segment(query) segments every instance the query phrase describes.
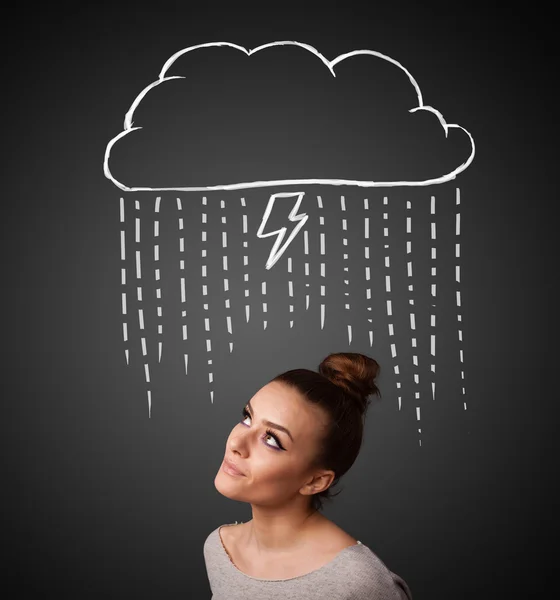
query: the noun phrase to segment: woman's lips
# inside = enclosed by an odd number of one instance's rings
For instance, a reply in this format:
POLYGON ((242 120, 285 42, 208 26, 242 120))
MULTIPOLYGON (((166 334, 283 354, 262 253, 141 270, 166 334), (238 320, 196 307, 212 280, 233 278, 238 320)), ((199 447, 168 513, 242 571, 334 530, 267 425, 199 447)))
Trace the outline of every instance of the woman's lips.
POLYGON ((222 466, 223 470, 228 474, 232 475, 233 476, 244 476, 244 474, 226 459, 224 459, 222 466))

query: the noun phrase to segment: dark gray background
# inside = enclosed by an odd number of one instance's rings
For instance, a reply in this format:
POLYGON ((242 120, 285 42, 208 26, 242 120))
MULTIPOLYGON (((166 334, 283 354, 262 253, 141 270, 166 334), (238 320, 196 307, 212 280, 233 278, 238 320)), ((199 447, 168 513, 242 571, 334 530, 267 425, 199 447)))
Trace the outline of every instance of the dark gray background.
MULTIPOLYGON (((17 585, 14 597, 104 598, 211 597, 201 549, 208 534, 220 524, 250 519, 250 507, 223 498, 212 485, 230 431, 239 418, 243 403, 273 376, 291 367, 315 368, 328 353, 349 350, 373 355, 382 364, 382 399, 369 409, 363 452, 341 484, 344 490, 325 513, 372 549, 411 586, 415 599, 507 597, 546 588, 547 543, 553 528, 557 395, 550 384, 555 355, 554 283, 557 278, 554 211, 558 191, 553 187, 555 138, 552 44, 545 14, 491 14, 484 10, 428 7, 358 8, 361 3, 323 4, 320 12, 300 6, 207 8, 160 3, 142 9, 53 6, 14 17, 5 58, 4 121, 7 181, 3 204, 4 314, 2 398, 4 411, 4 546, 10 558, 3 566, 17 585), (224 326, 223 297, 215 295, 214 404, 210 400, 200 301, 193 308, 189 376, 184 376, 177 313, 178 274, 175 233, 162 234, 162 252, 167 250, 165 359, 154 372, 152 419, 148 419, 138 332, 131 331, 131 366, 125 366, 122 336, 118 191, 101 173, 104 146, 119 130, 133 97, 160 72, 163 62, 179 48, 210 41, 230 41, 249 48, 283 38, 309 43, 329 58, 359 48, 374 49, 399 59, 419 82, 426 102, 473 133, 478 147, 475 162, 457 181, 433 190, 436 197, 452 199, 457 185, 461 191, 464 342, 468 411, 462 408, 452 304, 442 316, 441 391, 435 402, 423 393, 421 448, 413 402, 405 400, 399 413, 383 311, 376 313, 376 342, 371 349, 363 329, 349 347, 341 291, 341 248, 328 255, 331 311, 324 332, 318 327, 316 270, 310 311, 303 310, 301 239, 292 252, 299 289, 293 330, 286 323, 286 253, 269 274, 262 267, 270 242, 251 237, 251 293, 258 297, 262 278, 278 286, 265 331, 258 301, 253 301, 251 322, 245 327, 241 302, 232 307, 239 333, 230 337, 224 326), (226 343, 233 337, 236 349, 230 354, 226 343)), ((335 233, 341 192, 356 203, 369 196, 376 215, 383 192, 307 188, 306 199, 322 195, 335 233)), ((228 215, 240 215, 239 197, 245 195, 255 229, 263 208, 254 192, 229 194, 228 215)), ((209 231, 219 232, 219 194, 209 194, 209 231)), ((426 223, 430 190, 415 196, 418 223, 426 223)), ((175 227, 173 196, 162 204, 162 229, 175 227)), ((392 216, 402 215, 407 192, 392 192, 392 216)), ((357 302, 351 316, 356 331, 364 325, 364 305, 357 302)), ((218 274, 222 258, 217 252, 207 260, 218 274)), ((201 207, 185 203, 194 216, 199 219, 201 207)), ((354 298, 364 287, 353 278, 354 298)), ((408 333, 398 340, 402 348, 411 340, 408 333)), ((449 204, 439 217, 453 218, 449 204)), ((411 378, 410 359, 404 377, 411 378)))

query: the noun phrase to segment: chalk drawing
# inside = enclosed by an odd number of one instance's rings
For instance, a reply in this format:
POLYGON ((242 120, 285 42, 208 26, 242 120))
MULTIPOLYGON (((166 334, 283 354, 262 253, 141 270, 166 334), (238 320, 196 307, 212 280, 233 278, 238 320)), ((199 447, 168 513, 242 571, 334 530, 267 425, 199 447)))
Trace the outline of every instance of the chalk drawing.
POLYGON ((466 129, 455 123, 447 123, 442 114, 433 107, 424 104, 419 85, 409 72, 401 63, 382 53, 371 50, 356 50, 340 55, 330 62, 320 52, 310 45, 294 41, 278 41, 262 45, 251 50, 228 42, 215 42, 195 45, 176 52, 166 61, 157 79, 141 91, 133 102, 125 117, 123 131, 110 140, 106 148, 103 167, 105 176, 123 191, 189 191, 234 190, 276 186, 299 185, 341 185, 365 187, 424 186, 444 183, 454 179, 471 164, 475 154, 475 146, 473 137, 466 129), (461 164, 449 172, 436 177, 419 180, 375 181, 335 178, 285 179, 243 182, 202 186, 177 186, 167 187, 127 185, 117 180, 112 174, 110 166, 111 151, 116 143, 132 132, 143 129, 139 126, 133 126, 135 112, 141 103, 151 90, 169 81, 185 78, 181 76, 166 76, 167 72, 179 57, 198 49, 216 47, 231 47, 249 56, 274 46, 295 46, 305 49, 318 58, 328 69, 334 78, 336 75, 334 67, 356 56, 371 56, 388 62, 399 68, 408 78, 416 93, 418 105, 408 110, 412 113, 423 111, 431 113, 436 116, 447 138, 450 129, 459 129, 468 136, 471 148, 468 158, 461 164))
MULTIPOLYGON (((409 71, 397 60, 374 50, 355 50, 329 60, 310 45, 294 41, 279 41, 265 44, 251 50, 228 42, 215 42, 190 46, 175 53, 166 61, 157 78, 136 96, 125 116, 123 130, 110 140, 106 146, 103 163, 104 175, 120 190, 133 195, 135 217, 134 244, 131 248, 125 217, 128 202, 122 194, 119 199, 120 231, 122 329, 126 364, 130 365, 130 295, 127 285, 127 243, 136 264, 138 322, 150 417, 152 410, 150 363, 146 336, 143 294, 146 284, 142 277, 141 231, 143 222, 150 216, 141 217, 141 205, 151 193, 157 193, 153 215, 153 250, 157 305, 157 334, 158 364, 162 361, 163 341, 163 290, 161 280, 160 211, 166 201, 163 192, 181 192, 181 198, 176 196, 179 252, 180 292, 180 321, 185 351, 192 347, 188 337, 187 324, 192 306, 186 299, 193 287, 187 269, 189 242, 185 228, 184 202, 192 203, 193 195, 183 193, 245 190, 272 187, 323 185, 328 186, 348 186, 354 191, 363 188, 417 187, 422 188, 452 181, 472 163, 475 155, 474 139, 467 129, 455 123, 448 123, 440 112, 424 102, 419 85, 409 71), (181 75, 167 75, 172 66, 184 55, 214 47, 226 47, 239 51, 249 57, 270 48, 293 46, 305 50, 317 59, 319 68, 325 68, 336 79, 335 68, 358 56, 385 62, 400 70, 414 90, 416 105, 408 109, 409 113, 429 113, 435 117, 446 138, 451 130, 462 132, 468 141, 469 153, 461 163, 440 175, 423 178, 364 179, 340 178, 293 178, 219 182, 209 185, 142 186, 123 182, 113 175, 111 152, 126 138, 144 127, 134 124, 135 114, 154 90, 169 82, 187 78, 181 75)), ((228 241, 228 232, 238 233, 230 226, 225 209, 232 196, 220 199, 221 233, 221 257, 226 328, 230 354, 234 349, 236 327, 233 319, 234 295, 230 286, 229 261, 232 256, 243 256, 243 270, 245 322, 249 323, 251 311, 249 275, 249 243, 254 236, 262 241, 271 238, 264 269, 270 270, 279 262, 301 231, 303 241, 305 306, 307 312, 314 301, 314 291, 318 292, 319 326, 324 330, 327 313, 327 284, 334 280, 335 273, 330 271, 327 282, 327 235, 341 235, 336 230, 327 232, 325 221, 334 211, 327 211, 325 196, 317 195, 317 210, 312 220, 306 209, 311 210, 311 196, 302 189, 264 194, 261 202, 266 203, 258 229, 249 225, 246 198, 241 196, 242 253, 228 241), (271 229, 273 211, 290 211, 283 227, 271 229), (312 285, 311 272, 316 267, 319 276, 317 290, 312 285)), ((422 316, 415 302, 418 293, 416 257, 412 244, 413 223, 411 200, 406 202, 406 269, 409 328, 404 326, 405 314, 394 315, 397 297, 391 279, 397 275, 394 264, 399 255, 399 240, 393 233, 400 225, 390 217, 389 194, 378 198, 363 198, 363 212, 357 217, 363 224, 363 255, 367 263, 362 273, 368 325, 362 330, 354 332, 350 323, 346 322, 349 347, 356 342, 355 334, 366 333, 370 348, 374 345, 376 325, 372 316, 374 306, 384 304, 399 412, 403 407, 405 368, 401 346, 397 355, 396 331, 409 331, 414 385, 407 397, 414 398, 416 418, 420 426, 421 406, 420 377, 421 369, 417 323, 422 316), (373 262, 376 257, 373 248, 376 238, 383 241, 384 276, 376 281, 372 278, 373 262), (372 211, 382 199, 382 220, 374 220, 372 211)), ((210 213, 207 196, 203 196, 201 210, 202 259, 201 266, 203 307, 209 385, 214 383, 212 340, 214 330, 223 326, 213 321, 207 297, 215 297, 222 292, 216 288, 217 275, 210 272, 209 258, 216 245, 208 243, 208 217, 210 213)), ((429 354, 429 381, 432 401, 436 399, 436 320, 439 297, 436 277, 437 223, 435 195, 430 195, 430 257, 429 354)), ((352 312, 350 282, 357 277, 352 270, 353 258, 349 249, 353 231, 359 231, 348 209, 358 203, 348 195, 341 195, 340 200, 342 239, 342 285, 329 286, 329 298, 338 293, 344 293, 344 313, 349 319, 352 312)), ((466 396, 463 343, 464 321, 461 301, 460 244, 461 224, 460 189, 455 187, 455 296, 462 396, 466 396)), ((297 281, 293 256, 286 256, 289 301, 288 322, 292 329, 296 321, 294 285, 297 281)), ((266 279, 260 282, 263 327, 266 331, 270 318, 266 279)), ((184 369, 187 377, 189 353, 184 351, 184 369)), ((257 248, 250 261, 263 261, 257 248)), ((214 402, 214 389, 210 389, 210 400, 214 402)))

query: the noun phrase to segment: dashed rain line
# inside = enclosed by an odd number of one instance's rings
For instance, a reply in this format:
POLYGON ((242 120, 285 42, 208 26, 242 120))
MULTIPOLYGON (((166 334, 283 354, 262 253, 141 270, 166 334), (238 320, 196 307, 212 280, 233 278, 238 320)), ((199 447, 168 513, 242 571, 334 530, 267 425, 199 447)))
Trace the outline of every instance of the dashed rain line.
MULTIPOLYGON (((155 219, 154 222, 154 260, 156 264, 159 262, 159 244, 156 243, 159 236, 159 220, 155 219)), ((158 342, 158 362, 161 362, 162 350, 163 343, 161 338, 163 331, 163 327, 160 321, 158 323, 157 331, 160 338, 158 342)), ((158 322, 162 317, 162 307, 161 303, 162 293, 161 287, 156 287, 156 297, 161 302, 157 306, 157 312, 158 322)), ((161 197, 156 197, 154 210, 156 215, 159 213, 161 197)), ((154 273, 156 282, 160 280, 160 269, 156 267, 154 273)))
MULTIPOLYGON (((248 232, 247 215, 244 213, 242 216, 243 234, 246 238, 248 232)), ((249 303, 245 305, 246 320, 247 324, 249 322, 250 314, 250 308, 249 303)), ((246 268, 248 265, 248 255, 243 255, 243 263, 246 268)), ((248 283, 249 277, 249 273, 245 271, 244 276, 244 281, 248 283)), ((249 289, 245 288, 244 292, 245 298, 249 298, 249 289)), ((242 207, 246 207, 245 197, 240 199, 242 207)), ((248 241, 244 239, 243 243, 243 247, 246 248, 248 247, 248 241)))
MULTIPOLYGON (((343 260, 346 264, 343 269, 345 272, 349 272, 348 259, 348 254, 346 251, 343 255, 343 260)), ((352 339, 352 325, 347 325, 349 344, 350 346, 352 339)), ((344 212, 346 211, 345 201, 345 197, 341 195, 341 211, 344 212)), ((342 218, 342 227, 343 231, 347 231, 347 219, 342 218)), ((344 246, 348 246, 348 238, 343 236, 342 240, 344 246)), ((345 303, 345 310, 350 311, 350 302, 345 303)), ((349 287, 349 279, 344 279, 344 284, 349 287)), ((343 293, 347 298, 350 294, 347 290, 343 293)))
MULTIPOLYGON (((432 397, 435 401, 435 388, 436 384, 435 379, 436 366, 435 362, 436 350, 436 310, 436 294, 437 290, 436 283, 436 227, 435 216, 433 221, 431 223, 431 237, 432 241, 431 256, 434 266, 431 267, 431 276, 432 278, 431 291, 434 301, 431 305, 432 309, 430 316, 430 324, 431 328, 430 341, 430 351, 433 361, 430 366, 432 377, 431 385, 432 391, 432 397)), ((435 197, 431 196, 431 215, 435 215, 435 197)))
MULTIPOLYGON (((412 282, 412 268, 413 264, 412 259, 412 242, 410 238, 412 231, 412 218, 408 215, 406 218, 406 232, 407 236, 406 247, 406 251, 407 255, 410 255, 410 259, 407 263, 407 274, 409 281, 412 282)), ((415 313, 411 308, 410 315, 410 328, 412 333, 411 344, 413 349, 417 349, 417 339, 414 333, 416 329, 415 318, 415 313)), ((412 283, 408 284, 408 290, 410 293, 409 304, 414 307, 414 301, 413 294, 414 288, 412 283)), ((416 370, 413 374, 415 385, 419 386, 419 374, 416 370)), ((419 366, 417 354, 413 354, 413 364, 417 367, 419 366)), ((416 407, 417 419, 420 422, 420 407, 416 407)), ((415 400, 420 400, 420 393, 417 389, 415 392, 415 400)), ((407 211, 411 211, 411 201, 407 201, 406 207, 407 211)), ((421 427, 418 428, 418 433, 421 434, 421 427)), ((421 447, 421 438, 419 441, 421 447)))
MULTIPOLYGON (((145 332, 144 319, 142 304, 142 287, 140 284, 137 288, 137 297, 140 308, 138 309, 139 325, 141 332, 145 332)), ((146 338, 143 336, 141 339, 142 352, 145 359, 144 367, 146 383, 150 384, 150 376, 148 359, 147 354, 146 338)), ((136 277, 139 282, 141 282, 141 251, 136 249, 136 277)), ((140 241, 141 223, 140 218, 136 216, 135 223, 135 241, 139 248, 140 241)), ((149 417, 151 418, 151 392, 148 387, 147 393, 149 413, 149 417)), ((135 207, 137 211, 140 211, 140 205, 139 201, 135 201, 135 207)))
MULTIPOLYGON (((266 281, 263 281, 261 285, 261 292, 263 297, 265 298, 266 296, 266 281)), ((263 301, 262 305, 263 309, 263 316, 266 315, 267 311, 267 303, 263 301)), ((267 320, 263 318, 263 329, 266 329, 267 325, 267 320)))
MULTIPOLYGON (((461 215, 459 209, 457 209, 456 216, 456 263, 456 277, 457 289, 456 293, 457 313, 457 319, 459 324, 462 324, 462 316, 460 312, 461 303, 460 288, 460 266, 459 262, 460 256, 460 245, 459 241, 460 237, 460 217, 461 215)), ((464 366, 463 347, 462 349, 463 339, 461 325, 458 325, 458 333, 460 348, 459 350, 461 366, 462 366, 461 373, 461 377, 463 381, 462 394, 466 394, 464 381, 465 377, 464 366)), ((456 188, 456 205, 460 206, 460 192, 459 188, 456 188)), ((464 401, 464 410, 467 410, 467 403, 464 401)))
MULTIPOLYGON (((325 234, 322 230, 320 233, 320 252, 321 256, 325 256, 325 234)), ((323 329, 325 320, 325 304, 322 302, 320 306, 321 316, 321 329, 323 329)), ((322 278, 325 278, 325 262, 320 262, 320 274, 322 278)), ((326 286, 321 284, 320 289, 321 298, 325 298, 326 286)), ((322 200, 320 196, 317 196, 318 204, 319 209, 323 210, 322 200)), ((321 214, 319 217, 319 224, 324 227, 324 218, 321 214)))
MULTIPOLYGON (((367 240, 369 239, 369 217, 365 217, 364 224, 364 239, 367 240)), ((365 277, 366 281, 370 281, 371 277, 370 266, 366 264, 365 269, 365 277)), ((367 245, 365 245, 364 250, 365 259, 368 260, 370 259, 370 247, 367 245)), ((369 336, 370 346, 371 348, 373 345, 373 328, 368 331, 369 336)), ((366 289, 366 300, 371 300, 371 286, 366 289)), ((364 201, 364 209, 366 212, 369 211, 368 199, 366 198, 364 201)), ((366 307, 367 311, 371 312, 372 310, 371 301, 370 305, 366 307)), ((367 321, 371 324, 373 323, 373 319, 368 317, 367 321)))
MULTIPOLYGON (((399 375, 399 368, 398 361, 395 361, 394 370, 397 379, 396 384, 397 390, 401 390, 401 383, 398 379, 399 375)), ((385 265, 386 269, 390 269, 389 243, 388 243, 383 246, 387 250, 387 254, 385 257, 385 265)), ((385 276, 386 286, 386 293, 388 297, 391 292, 391 278, 389 274, 385 276)), ((386 302, 387 312, 388 317, 392 317, 392 301, 389 296, 386 302)), ((392 342, 391 347, 392 358, 396 360, 397 354, 396 343, 392 342)), ((390 337, 394 336, 394 326, 392 322, 388 322, 389 333, 390 337)), ((388 222, 382 231, 385 238, 389 238, 389 231, 388 222)), ((399 410, 401 410, 402 404, 402 396, 398 396, 398 402, 399 410)), ((387 221, 389 217, 388 212, 384 212, 383 217, 384 221, 387 221)), ((383 202, 384 206, 388 206, 388 197, 384 197, 383 202)))
POLYGON ((124 198, 120 197, 120 221, 122 225, 122 228, 120 232, 121 254, 121 259, 123 266, 121 269, 121 282, 124 291, 122 292, 121 297, 123 321, 123 339, 125 346, 125 355, 127 366, 129 363, 129 351, 126 345, 128 338, 128 328, 126 319, 127 313, 126 275, 126 268, 124 267, 126 258, 125 245, 125 215, 124 198))
MULTIPOLYGON (((309 246, 308 231, 306 228, 304 231, 304 253, 308 258, 309 254, 309 246)), ((306 280, 308 279, 310 274, 310 263, 305 261, 304 266, 304 275, 306 280)), ((310 298, 309 292, 306 295, 306 312, 309 308, 310 298)), ((306 281, 305 286, 306 288, 310 288, 310 283, 306 281)))
MULTIPOLYGON (((288 281, 289 295, 292 299, 293 297, 293 281, 290 279, 288 281)), ((288 257, 287 265, 288 271, 288 273, 292 273, 292 258, 288 257)), ((289 308, 291 314, 294 310, 294 305, 290 303, 289 308)), ((294 321, 290 319, 290 328, 293 328, 293 325, 294 321)))
MULTIPOLYGON (((209 354, 211 351, 210 326, 210 319, 205 316, 205 329, 208 333, 209 336, 206 340, 206 349, 209 354)), ((207 264, 202 264, 202 277, 207 277, 207 264)), ((206 230, 202 230, 202 242, 207 242, 207 234, 206 230)), ((203 284, 202 289, 203 296, 208 296, 207 285, 203 284)), ((202 212, 202 224, 206 223, 207 214, 202 212)), ((206 258, 207 254, 206 248, 202 248, 202 258, 206 258)), ((212 383, 213 379, 213 373, 209 370, 209 383, 212 383)), ((205 311, 209 311, 208 303, 204 303, 203 307, 205 311)), ((207 204, 207 198, 203 196, 202 201, 203 206, 207 204)), ((213 404, 213 390, 210 391, 211 401, 213 404)), ((212 365, 212 359, 208 358, 208 365, 212 365)))
MULTIPOLYGON (((232 326, 231 315, 226 315, 227 328, 230 335, 232 335, 232 326)), ((227 231, 223 230, 222 233, 222 246, 224 249, 227 248, 227 231)), ((226 273, 228 269, 227 256, 224 252, 223 257, 223 269, 226 273)), ((229 292, 229 281, 225 276, 223 281, 224 285, 224 292, 229 292)), ((225 308, 230 310, 230 299, 226 297, 225 302, 225 308)), ((222 216, 221 220, 224 225, 227 223, 226 216, 222 216)), ((229 346, 230 354, 233 350, 233 342, 229 342, 229 346)), ((224 210, 225 206, 225 201, 221 200, 221 209, 224 210)))
MULTIPOLYGON (((422 407, 418 406, 416 408, 416 413, 417 421, 420 421, 421 417, 421 408, 422 407)), ((423 440, 419 439, 419 445, 422 446, 422 441, 423 440)), ((421 428, 418 428, 418 432, 421 433, 421 428)))
MULTIPOLYGON (((182 203, 181 199, 177 197, 177 209, 179 214, 178 218, 179 240, 179 247, 180 259, 179 263, 181 275, 180 282, 181 304, 181 314, 183 342, 188 339, 187 317, 186 302, 186 289, 185 266, 185 238, 181 235, 184 230, 184 220, 182 216, 182 203)), ((188 375, 188 353, 184 353, 185 370, 185 374, 188 375)))

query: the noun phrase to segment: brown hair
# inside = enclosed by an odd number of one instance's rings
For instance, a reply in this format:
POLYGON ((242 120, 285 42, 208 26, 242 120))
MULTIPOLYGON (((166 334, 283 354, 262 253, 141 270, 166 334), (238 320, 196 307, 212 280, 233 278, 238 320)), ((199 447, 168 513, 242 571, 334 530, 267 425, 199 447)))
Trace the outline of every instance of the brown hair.
POLYGON ((361 448, 365 415, 370 402, 367 397, 373 394, 381 395, 374 381, 379 372, 379 364, 373 359, 360 353, 335 353, 327 356, 320 364, 317 372, 306 369, 296 369, 285 372, 275 377, 272 381, 282 382, 295 389, 310 402, 321 407, 328 416, 328 426, 312 467, 331 470, 336 473, 332 483, 327 489, 312 496, 311 505, 316 512, 323 508, 323 500, 331 501, 341 490, 332 495, 332 489, 343 475, 349 470, 355 461, 361 448))

